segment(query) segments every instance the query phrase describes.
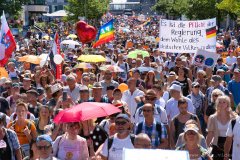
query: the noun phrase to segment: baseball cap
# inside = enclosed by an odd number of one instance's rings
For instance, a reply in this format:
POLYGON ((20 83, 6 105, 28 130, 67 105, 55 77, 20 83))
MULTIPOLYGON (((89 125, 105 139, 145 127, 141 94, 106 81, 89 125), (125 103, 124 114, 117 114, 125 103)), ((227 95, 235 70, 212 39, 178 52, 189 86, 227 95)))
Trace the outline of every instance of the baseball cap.
POLYGON ((201 85, 197 82, 193 82, 192 85, 192 87, 200 86, 201 85))
POLYGON ((115 120, 116 121, 118 119, 124 119, 128 121, 129 123, 130 121, 130 119, 128 115, 124 114, 118 114, 115 120))
POLYGON ((186 132, 191 130, 192 131, 196 132, 197 134, 199 131, 199 129, 196 124, 189 124, 187 125, 186 125, 184 129, 184 133, 186 133, 186 132))
POLYGON ((32 90, 29 90, 25 93, 29 94, 27 93, 34 94, 37 96, 38 96, 38 92, 36 90, 30 89, 32 90))
POLYGON ((82 85, 81 87, 80 85, 80 91, 89 91, 89 89, 86 85, 82 85))
POLYGON ((223 79, 218 75, 213 75, 211 79, 211 81, 217 82, 215 81, 221 81, 223 79))
POLYGON ((24 74, 24 75, 23 78, 24 76, 23 80, 31 80, 30 74, 24 74))
POLYGON ((96 81, 93 85, 93 88, 102 88, 102 87, 101 83, 97 82, 96 81))
POLYGON ((181 92, 181 86, 176 84, 172 84, 170 88, 170 90, 175 90, 181 92))
POLYGON ((36 142, 45 141, 49 142, 52 146, 52 142, 53 142, 51 137, 49 135, 45 134, 43 135, 41 135, 37 137, 36 142))
POLYGON ((19 88, 20 87, 19 83, 13 83, 12 86, 14 88, 19 88))
POLYGON ((62 89, 62 87, 58 82, 56 85, 55 83, 52 87, 51 85, 51 90, 52 94, 53 94, 62 89))
POLYGON ((169 76, 176 76, 176 73, 173 71, 172 70, 169 74, 169 76))

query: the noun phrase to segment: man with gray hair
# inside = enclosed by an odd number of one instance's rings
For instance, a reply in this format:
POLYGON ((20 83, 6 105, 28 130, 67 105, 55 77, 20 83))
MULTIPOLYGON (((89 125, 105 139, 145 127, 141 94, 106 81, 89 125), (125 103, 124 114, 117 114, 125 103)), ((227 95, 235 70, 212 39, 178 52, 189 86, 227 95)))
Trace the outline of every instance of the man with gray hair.
POLYGON ((151 140, 147 134, 145 133, 141 133, 135 136, 134 144, 134 147, 137 149, 150 149, 151 147, 151 140))
POLYGON ((67 87, 63 89, 65 90, 66 88, 66 91, 71 98, 74 103, 79 99, 80 95, 80 88, 79 84, 76 83, 76 78, 72 75, 68 75, 66 79, 67 85, 67 87))

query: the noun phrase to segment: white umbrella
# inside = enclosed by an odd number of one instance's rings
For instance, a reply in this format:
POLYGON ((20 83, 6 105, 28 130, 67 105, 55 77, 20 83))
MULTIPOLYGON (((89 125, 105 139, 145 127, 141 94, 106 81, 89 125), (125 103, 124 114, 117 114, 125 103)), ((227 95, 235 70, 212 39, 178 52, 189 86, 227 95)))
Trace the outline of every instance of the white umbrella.
POLYGON ((59 44, 64 45, 79 45, 80 47, 81 44, 79 42, 71 40, 65 40, 63 41, 59 44))
POLYGON ((51 17, 63 17, 67 16, 67 14, 65 10, 60 10, 55 12, 48 14, 50 13, 44 14, 44 16, 51 17))

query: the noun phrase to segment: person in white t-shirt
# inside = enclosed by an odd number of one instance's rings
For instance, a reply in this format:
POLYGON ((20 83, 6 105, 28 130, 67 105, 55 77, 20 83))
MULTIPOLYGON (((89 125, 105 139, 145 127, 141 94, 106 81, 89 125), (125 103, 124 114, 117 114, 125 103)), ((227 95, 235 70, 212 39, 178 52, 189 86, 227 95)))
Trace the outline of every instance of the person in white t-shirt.
POLYGON ((237 58, 232 54, 235 54, 231 51, 230 50, 230 55, 226 57, 226 64, 230 67, 235 63, 237 62, 237 58))
POLYGON ((135 113, 137 108, 137 104, 135 100, 135 97, 139 96, 143 96, 144 94, 144 92, 136 88, 136 86, 137 80, 134 78, 130 78, 128 81, 128 87, 129 89, 124 92, 123 93, 122 98, 121 100, 127 103, 128 108, 130 113, 132 122, 134 122, 134 118, 133 116, 135 113))
POLYGON ((240 118, 239 116, 236 120, 232 120, 230 124, 229 122, 227 133, 226 134, 227 136, 224 147, 224 160, 228 160, 229 159, 229 155, 231 147, 232 145, 232 160, 239 160, 239 156, 240 140, 240 118))
POLYGON ((105 142, 103 146, 102 150, 100 153, 102 160, 122 160, 122 158, 123 148, 127 148, 132 149, 134 148, 133 142, 135 138, 134 136, 130 135, 131 128, 131 124, 130 119, 126 114, 120 114, 116 117, 115 121, 116 127, 116 132, 117 132, 112 138, 108 138, 105 142))
MULTIPOLYGON (((172 98, 170 98, 167 102, 166 106, 166 110, 169 122, 170 121, 171 121, 173 117, 174 117, 180 113, 178 107, 178 101, 182 96, 183 98, 181 91, 182 93, 181 88, 181 86, 177 84, 172 84, 170 88, 170 94, 172 98)), ((187 110, 191 113, 195 114, 195 109, 193 105, 191 100, 190 99, 185 97, 187 101, 188 105, 188 106, 187 110)))

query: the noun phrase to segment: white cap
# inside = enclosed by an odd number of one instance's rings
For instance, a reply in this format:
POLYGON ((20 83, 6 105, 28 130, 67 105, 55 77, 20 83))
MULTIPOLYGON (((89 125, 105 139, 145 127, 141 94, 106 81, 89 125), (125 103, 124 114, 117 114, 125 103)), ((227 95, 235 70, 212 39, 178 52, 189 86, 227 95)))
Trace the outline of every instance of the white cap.
POLYGON ((170 90, 175 90, 181 92, 181 86, 176 84, 172 84, 170 88, 170 90))
POLYGON ((51 86, 51 90, 52 94, 53 94, 62 89, 62 86, 61 85, 57 83, 58 84, 53 84, 55 85, 51 86))

